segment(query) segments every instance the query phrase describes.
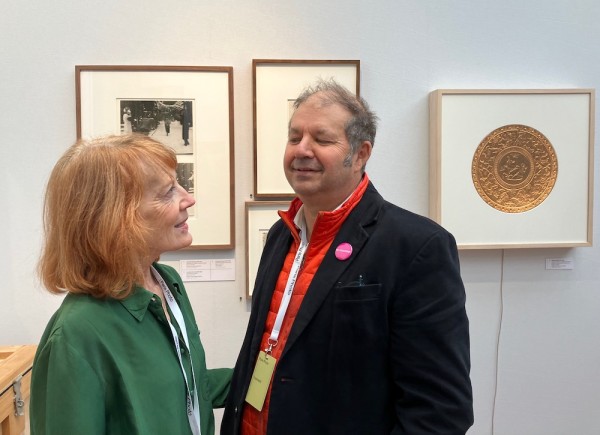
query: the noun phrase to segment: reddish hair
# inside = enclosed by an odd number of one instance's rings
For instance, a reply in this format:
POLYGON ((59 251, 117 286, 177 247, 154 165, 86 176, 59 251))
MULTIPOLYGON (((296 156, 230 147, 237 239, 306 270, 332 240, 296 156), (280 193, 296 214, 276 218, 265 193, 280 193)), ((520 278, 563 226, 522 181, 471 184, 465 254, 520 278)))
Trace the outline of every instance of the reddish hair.
POLYGON ((141 260, 147 253, 147 231, 138 210, 146 185, 159 173, 166 173, 171 176, 177 165, 176 156, 173 150, 146 136, 135 134, 116 136, 108 136, 90 140, 80 140, 70 147, 57 162, 48 181, 44 203, 44 227, 45 241, 38 268, 40 277, 46 288, 53 293, 84 293, 99 298, 111 297, 121 299, 129 295, 136 284, 142 282, 141 260))

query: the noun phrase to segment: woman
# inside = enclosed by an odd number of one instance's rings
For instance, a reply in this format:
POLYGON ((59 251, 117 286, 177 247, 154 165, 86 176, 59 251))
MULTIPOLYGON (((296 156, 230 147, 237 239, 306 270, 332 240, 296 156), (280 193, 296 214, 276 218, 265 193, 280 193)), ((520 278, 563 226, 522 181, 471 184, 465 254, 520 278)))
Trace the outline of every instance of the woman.
POLYGON ((32 434, 145 434, 214 434, 213 407, 223 407, 232 374, 230 369, 207 370, 197 325, 181 278, 173 268, 155 263, 161 253, 187 247, 192 240, 187 223, 187 209, 196 202, 176 181, 176 157, 172 150, 147 137, 133 134, 77 142, 58 161, 49 179, 45 201, 45 242, 39 266, 41 281, 51 293, 67 293, 61 306, 51 319, 43 335, 35 357, 32 377, 30 410, 32 434))

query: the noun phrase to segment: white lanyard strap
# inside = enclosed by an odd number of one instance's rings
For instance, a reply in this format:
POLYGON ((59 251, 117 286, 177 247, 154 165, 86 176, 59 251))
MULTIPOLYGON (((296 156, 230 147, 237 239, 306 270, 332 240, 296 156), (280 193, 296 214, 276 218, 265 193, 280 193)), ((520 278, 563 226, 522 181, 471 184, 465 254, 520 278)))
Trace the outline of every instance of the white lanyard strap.
MULTIPOLYGON (((191 352, 189 355, 193 386, 193 401, 190 393, 192 389, 188 381, 181 354, 179 338, 176 330, 172 323, 168 321, 177 353, 181 369, 186 385, 186 410, 189 422, 193 435, 200 435, 200 419, 197 390, 198 386, 195 380, 191 352)), ((185 345, 189 354, 190 348, 188 339, 187 330, 180 307, 175 300, 170 290, 163 279, 153 266, 151 270, 155 278, 161 287, 168 305, 180 328, 185 345)))
POLYGON ((308 246, 308 242, 306 236, 306 225, 304 220, 302 220, 300 230, 301 242, 294 259, 286 285, 282 299, 275 321, 272 331, 268 340, 269 347, 264 351, 269 355, 271 352, 273 347, 277 345, 279 333, 280 333, 284 318, 287 311, 300 269, 308 246))

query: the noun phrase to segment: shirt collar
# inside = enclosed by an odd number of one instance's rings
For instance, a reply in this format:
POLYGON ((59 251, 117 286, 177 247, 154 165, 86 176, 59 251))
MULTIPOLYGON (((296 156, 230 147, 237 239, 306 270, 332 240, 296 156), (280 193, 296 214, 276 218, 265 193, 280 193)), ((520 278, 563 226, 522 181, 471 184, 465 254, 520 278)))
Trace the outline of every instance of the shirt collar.
MULTIPOLYGON (((297 228, 302 228, 305 223, 304 208, 304 204, 301 204, 293 220, 297 228)), ((358 190, 362 183, 366 174, 364 174, 359 184, 355 190, 334 209, 330 212, 334 212, 340 209, 354 194, 358 190)))
MULTIPOLYGON (((141 322, 145 315, 151 302, 156 295, 148 290, 141 286, 136 286, 131 294, 126 298, 119 301, 124 308, 137 320, 141 322)), ((162 269, 155 262, 154 266, 171 290, 173 295, 178 302, 181 292, 178 284, 165 273, 161 273, 162 269)))
POLYGON ((143 319, 148 309, 150 303, 155 295, 151 292, 140 286, 136 286, 132 293, 126 298, 120 301, 121 305, 137 320, 141 322, 143 319))

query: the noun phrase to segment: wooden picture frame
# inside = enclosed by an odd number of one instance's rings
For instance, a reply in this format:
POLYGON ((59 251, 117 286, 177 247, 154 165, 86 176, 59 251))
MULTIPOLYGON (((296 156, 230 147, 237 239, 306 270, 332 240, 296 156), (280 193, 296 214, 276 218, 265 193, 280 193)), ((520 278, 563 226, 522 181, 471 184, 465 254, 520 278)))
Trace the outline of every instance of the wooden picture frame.
POLYGON ((251 298, 254 285, 259 264, 267 234, 272 225, 279 219, 278 210, 288 210, 291 201, 245 201, 246 243, 246 297, 251 298))
POLYGON ((360 94, 360 60, 292 60, 270 59, 253 59, 253 125, 254 147, 254 197, 258 199, 275 199, 292 198, 294 194, 285 177, 283 169, 283 154, 287 140, 287 131, 293 103, 303 89, 320 78, 326 80, 332 78, 358 95, 360 94))
POLYGON ((455 236, 459 249, 488 249, 592 246, 593 178, 593 152, 595 91, 591 89, 458 90, 439 89, 430 93, 430 217, 445 227, 455 236))
POLYGON ((146 134, 166 144, 176 151, 178 160, 178 180, 196 199, 196 205, 190 208, 190 217, 188 222, 193 239, 192 245, 185 249, 218 250, 231 249, 235 246, 234 179, 233 67, 171 66, 76 65, 76 89, 77 138, 88 138, 110 134, 120 134, 131 131, 146 134))

